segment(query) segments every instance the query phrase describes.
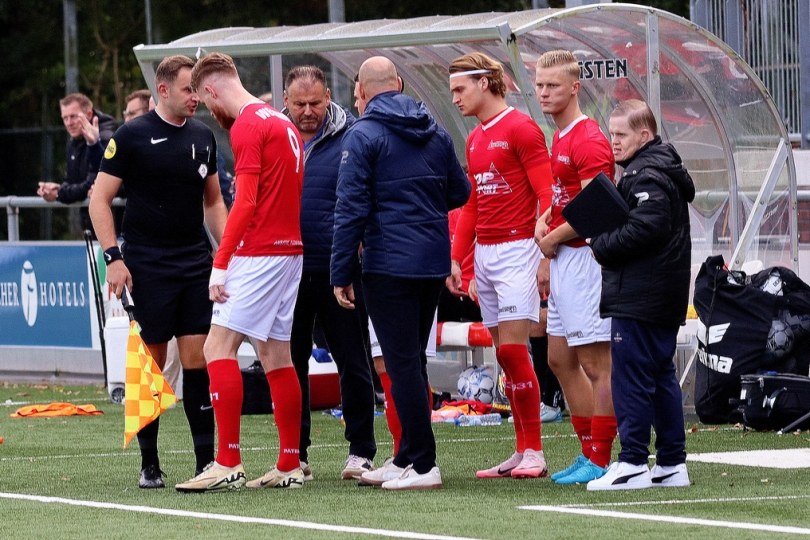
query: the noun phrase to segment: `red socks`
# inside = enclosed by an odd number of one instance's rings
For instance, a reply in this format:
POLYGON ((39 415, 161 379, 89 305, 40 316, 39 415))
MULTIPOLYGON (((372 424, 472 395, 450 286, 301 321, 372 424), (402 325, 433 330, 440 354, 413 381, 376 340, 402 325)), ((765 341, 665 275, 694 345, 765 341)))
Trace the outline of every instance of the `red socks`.
POLYGON ((241 410, 243 398, 243 385, 239 365, 235 359, 218 359, 208 364, 207 368, 210 380, 209 388, 217 426, 218 440, 218 448, 216 460, 220 465, 227 467, 233 467, 241 463, 240 448, 240 434, 241 410))
POLYGON ((576 434, 580 441, 582 454, 587 458, 590 459, 592 454, 592 435, 591 431, 592 427, 592 417, 587 417, 572 415, 571 418, 572 424, 576 434))
POLYGON ((496 354, 498 360, 508 377, 509 381, 507 396, 510 401, 515 422, 516 436, 516 448, 519 453, 527 449, 542 450, 540 412, 540 393, 539 384, 531 362, 527 346, 516 344, 503 344, 497 349, 496 354))
POLYGON ((392 384, 390 378, 386 372, 379 375, 385 398, 385 414, 388 427, 393 439, 393 455, 396 456, 398 452, 402 434, 402 429, 401 425, 394 402, 391 389, 392 384))
POLYGON ((299 452, 300 426, 301 416, 301 390, 294 367, 289 366, 270 371, 266 374, 273 403, 274 414, 279 436, 279 456, 275 467, 284 473, 300 467, 299 452))
POLYGON ((612 445, 617 433, 617 424, 615 416, 593 416, 591 425, 592 445, 592 454, 590 457, 591 462, 601 467, 605 467, 610 463, 611 457, 612 445))

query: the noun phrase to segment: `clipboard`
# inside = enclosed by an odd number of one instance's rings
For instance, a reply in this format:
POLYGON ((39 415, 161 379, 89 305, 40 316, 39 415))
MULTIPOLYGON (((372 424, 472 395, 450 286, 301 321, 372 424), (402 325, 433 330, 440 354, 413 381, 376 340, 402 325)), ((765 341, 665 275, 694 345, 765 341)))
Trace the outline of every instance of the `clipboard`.
POLYGON ((601 234, 614 230, 627 222, 629 207, 614 184, 604 173, 600 172, 590 183, 563 208, 562 215, 581 238, 592 238, 601 234))

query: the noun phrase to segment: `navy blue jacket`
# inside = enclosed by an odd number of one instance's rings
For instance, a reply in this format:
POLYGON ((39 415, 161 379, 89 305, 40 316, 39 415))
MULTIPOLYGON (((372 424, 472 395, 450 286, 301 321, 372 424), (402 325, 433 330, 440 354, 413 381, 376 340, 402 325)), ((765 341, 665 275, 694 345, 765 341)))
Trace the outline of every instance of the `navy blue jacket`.
POLYGON ((363 115, 346 133, 338 178, 334 236, 331 263, 331 282, 335 287, 351 284, 358 247, 363 244, 363 272, 407 278, 443 278, 450 274, 450 246, 447 215, 449 210, 463 205, 469 197, 471 186, 457 159, 450 135, 437 124, 424 105, 407 95, 396 92, 386 92, 371 98, 363 115))
POLYGON ((303 246, 303 271, 328 274, 334 227, 334 216, 337 182, 343 136, 355 120, 353 115, 332 101, 326 113, 323 126, 319 136, 306 146, 305 155, 304 181, 301 202, 301 216, 300 221, 303 246))
POLYGON ((600 310, 602 316, 639 320, 663 326, 678 326, 685 320, 690 282, 691 254, 690 222, 688 205, 695 197, 694 184, 673 145, 662 143, 660 137, 656 137, 627 161, 617 163, 625 169, 617 187, 630 208, 628 223, 613 231, 591 239, 591 248, 596 259, 602 266, 602 292, 600 310))

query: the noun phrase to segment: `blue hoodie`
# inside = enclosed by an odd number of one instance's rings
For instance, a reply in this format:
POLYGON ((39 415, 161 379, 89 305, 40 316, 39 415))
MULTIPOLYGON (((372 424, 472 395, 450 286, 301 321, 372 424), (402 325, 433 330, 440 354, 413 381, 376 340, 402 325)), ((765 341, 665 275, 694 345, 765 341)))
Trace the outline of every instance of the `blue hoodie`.
POLYGON ((363 244, 363 272, 388 275, 404 278, 443 278, 450 274, 450 246, 447 215, 449 210, 463 205, 470 196, 471 185, 459 163, 449 134, 437 124, 424 105, 407 95, 392 91, 379 94, 370 100, 362 117, 350 127, 345 136, 338 178, 334 236, 331 260, 331 283, 335 286, 346 286, 352 282, 358 247, 363 244))

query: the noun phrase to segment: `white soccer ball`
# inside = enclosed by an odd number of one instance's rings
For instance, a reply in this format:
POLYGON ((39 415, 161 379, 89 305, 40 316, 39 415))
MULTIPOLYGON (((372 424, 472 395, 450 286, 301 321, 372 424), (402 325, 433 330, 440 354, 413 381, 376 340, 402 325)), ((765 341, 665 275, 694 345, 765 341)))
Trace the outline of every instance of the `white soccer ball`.
POLYGON ((469 388, 472 399, 489 405, 493 402, 496 386, 494 375, 491 367, 482 367, 476 369, 469 380, 469 388))
POLYGON ((810 333, 810 314, 794 314, 787 310, 782 310, 780 313, 780 319, 788 325, 793 332, 795 339, 800 339, 810 333))
POLYGON ((460 399, 465 400, 472 399, 470 389, 470 380, 476 370, 476 366, 472 366, 462 371, 459 375, 457 385, 457 389, 460 399))

